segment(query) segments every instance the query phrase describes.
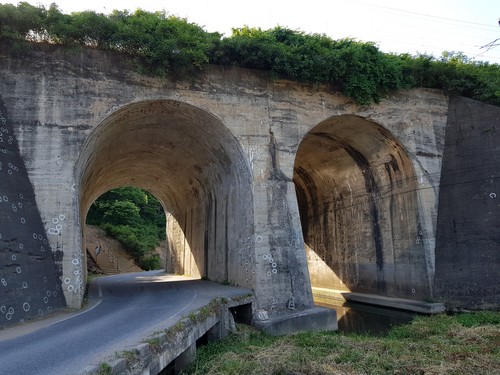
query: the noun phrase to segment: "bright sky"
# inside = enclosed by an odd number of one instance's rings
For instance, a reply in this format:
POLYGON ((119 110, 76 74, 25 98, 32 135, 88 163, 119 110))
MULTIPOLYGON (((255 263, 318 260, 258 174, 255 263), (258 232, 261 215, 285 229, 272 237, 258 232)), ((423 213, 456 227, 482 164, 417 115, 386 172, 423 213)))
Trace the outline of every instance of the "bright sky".
MULTIPOLYGON (((426 53, 439 57, 442 51, 459 51, 474 59, 500 64, 500 46, 489 50, 480 48, 500 37, 500 0, 420 0, 416 1, 394 0, 255 0, 247 1, 225 0, 180 0, 176 1, 158 0, 87 0, 83 1, 67 0, 27 0, 34 5, 42 4, 47 7, 54 1, 64 13, 86 10, 93 10, 107 14, 115 9, 132 11, 140 8, 149 11, 165 10, 169 14, 176 15, 201 26, 207 31, 216 31, 227 35, 231 35, 231 29, 246 26, 269 29, 279 25, 308 33, 323 33, 335 39, 348 37, 363 41, 375 42, 382 51, 401 53, 426 53)), ((17 3, 11 0, 1 2, 17 3)))

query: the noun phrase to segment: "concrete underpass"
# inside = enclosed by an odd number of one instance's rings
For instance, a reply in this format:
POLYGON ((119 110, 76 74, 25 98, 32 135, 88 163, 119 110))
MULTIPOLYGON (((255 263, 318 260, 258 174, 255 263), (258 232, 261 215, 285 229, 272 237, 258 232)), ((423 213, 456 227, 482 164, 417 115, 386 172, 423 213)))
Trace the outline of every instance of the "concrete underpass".
POLYGON ((81 308, 85 289, 84 225, 86 213, 96 197, 113 188, 131 184, 155 194, 168 214, 169 271, 250 288, 255 294, 254 322, 276 334, 304 329, 332 329, 335 311, 314 308, 313 291, 350 292, 422 303, 430 300, 454 308, 498 306, 498 185, 499 145, 496 129, 500 116, 498 108, 433 90, 419 89, 391 93, 376 104, 363 107, 327 87, 277 80, 262 72, 225 67, 210 67, 184 82, 141 76, 122 57, 94 49, 70 52, 51 44, 25 58, 2 56, 0 104, 3 140, 0 148, 1 198, 0 256, 1 270, 0 327, 7 327, 66 307, 81 308))
POLYGON ((86 213, 95 199, 108 190, 122 186, 134 186, 147 190, 155 195, 169 214, 167 226, 169 243, 169 272, 246 286, 252 285, 255 274, 252 236, 253 214, 250 170, 239 144, 231 133, 214 116, 191 105, 171 100, 142 101, 128 105, 111 114, 92 131, 83 147, 78 164, 81 222, 85 222, 86 213))
POLYGON ((417 193, 418 183, 412 161, 405 149, 390 132, 375 122, 351 115, 341 115, 324 121, 313 128, 304 138, 298 150, 294 168, 294 178, 313 288, 319 288, 366 293, 384 296, 430 300, 432 269, 427 268, 431 262, 426 257, 423 241, 424 236, 420 218, 417 193))

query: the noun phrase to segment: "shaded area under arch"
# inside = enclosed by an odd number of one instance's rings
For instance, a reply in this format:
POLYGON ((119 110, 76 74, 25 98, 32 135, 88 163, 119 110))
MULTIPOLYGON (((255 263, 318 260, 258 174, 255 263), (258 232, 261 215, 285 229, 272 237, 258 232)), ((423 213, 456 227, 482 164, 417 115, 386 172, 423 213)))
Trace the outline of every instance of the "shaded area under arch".
POLYGON ((252 243, 253 213, 250 170, 239 143, 227 128, 214 115, 188 104, 171 100, 154 100, 132 103, 122 108, 112 114, 96 127, 87 140, 81 154, 76 175, 80 177, 80 222, 84 222, 85 215, 93 201, 104 192, 120 186, 135 186, 149 191, 159 199, 166 212, 170 213, 168 222, 170 266, 169 270, 176 273, 208 278, 217 281, 230 281, 238 285, 251 285, 252 269, 252 243))
POLYGON ((412 163, 401 144, 382 126, 355 115, 343 115, 326 120, 315 127, 305 136, 298 150, 294 167, 294 177, 311 279, 312 287, 416 299, 429 298, 430 290, 428 282, 425 253, 419 225, 419 211, 417 193, 417 181, 412 163))

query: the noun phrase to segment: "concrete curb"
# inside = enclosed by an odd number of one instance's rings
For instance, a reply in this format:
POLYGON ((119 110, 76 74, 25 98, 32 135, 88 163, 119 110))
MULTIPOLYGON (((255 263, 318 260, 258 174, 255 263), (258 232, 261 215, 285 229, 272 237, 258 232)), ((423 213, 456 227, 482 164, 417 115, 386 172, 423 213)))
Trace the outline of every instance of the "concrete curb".
POLYGON ((410 311, 425 314, 433 314, 445 312, 445 307, 443 303, 434 303, 398 298, 351 292, 345 291, 313 287, 312 289, 315 300, 322 303, 331 304, 336 304, 348 301, 357 302, 380 306, 402 310, 410 311))
POLYGON ((235 307, 254 303, 254 296, 249 297, 223 298, 216 298, 209 304, 183 318, 174 325, 149 337, 143 342, 117 353, 118 357, 86 368, 78 375, 156 375, 170 364, 174 367, 176 373, 187 367, 194 358, 196 353, 196 341, 207 334, 207 342, 220 340, 226 336, 234 324, 233 316, 229 309, 235 307))

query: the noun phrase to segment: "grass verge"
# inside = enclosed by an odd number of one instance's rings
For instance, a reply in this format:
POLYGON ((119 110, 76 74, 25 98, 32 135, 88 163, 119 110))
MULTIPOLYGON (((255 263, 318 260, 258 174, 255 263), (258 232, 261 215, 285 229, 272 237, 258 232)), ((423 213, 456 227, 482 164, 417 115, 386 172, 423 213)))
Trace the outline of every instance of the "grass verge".
POLYGON ((439 315, 415 318, 411 323, 393 328, 385 337, 377 337, 329 332, 315 332, 299 333, 282 337, 272 337, 247 327, 222 342, 210 344, 198 350, 197 357, 185 374, 196 375, 270 374, 274 375, 373 374, 500 374, 500 312, 480 312, 454 315, 439 315))

